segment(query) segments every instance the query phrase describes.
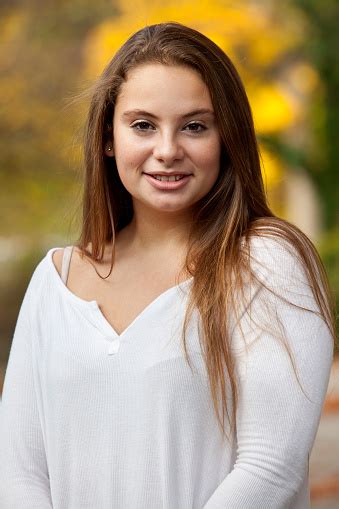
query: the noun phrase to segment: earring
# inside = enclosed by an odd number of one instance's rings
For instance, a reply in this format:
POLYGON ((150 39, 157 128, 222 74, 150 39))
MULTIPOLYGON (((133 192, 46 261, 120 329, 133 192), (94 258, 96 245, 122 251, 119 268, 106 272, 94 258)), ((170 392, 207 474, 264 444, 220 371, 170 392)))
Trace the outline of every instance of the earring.
POLYGON ((112 151, 112 147, 110 146, 108 146, 107 149, 108 151, 112 151))

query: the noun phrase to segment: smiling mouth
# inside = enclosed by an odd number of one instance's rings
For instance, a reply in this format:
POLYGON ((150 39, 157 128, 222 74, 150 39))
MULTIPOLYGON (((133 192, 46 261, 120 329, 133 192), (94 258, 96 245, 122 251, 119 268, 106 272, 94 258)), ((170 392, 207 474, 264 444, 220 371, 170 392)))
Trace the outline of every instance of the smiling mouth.
POLYGON ((189 175, 187 174, 181 174, 169 175, 151 174, 146 174, 157 180, 162 181, 170 181, 170 182, 174 181, 178 181, 189 175))

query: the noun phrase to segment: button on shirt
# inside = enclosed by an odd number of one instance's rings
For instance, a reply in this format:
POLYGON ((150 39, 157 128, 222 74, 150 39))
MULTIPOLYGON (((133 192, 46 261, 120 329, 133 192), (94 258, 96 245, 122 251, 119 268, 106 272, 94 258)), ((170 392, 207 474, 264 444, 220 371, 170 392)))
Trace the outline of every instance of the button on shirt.
POLYGON ((120 347, 120 340, 118 339, 115 339, 111 340, 109 345, 108 348, 108 354, 113 354, 117 353, 120 347))

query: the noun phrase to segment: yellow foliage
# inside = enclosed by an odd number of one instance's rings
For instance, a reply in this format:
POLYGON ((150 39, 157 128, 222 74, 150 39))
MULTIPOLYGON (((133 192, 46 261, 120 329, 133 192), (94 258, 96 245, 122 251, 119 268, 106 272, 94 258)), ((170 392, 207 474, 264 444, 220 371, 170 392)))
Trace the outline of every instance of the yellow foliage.
POLYGON ((295 118, 296 111, 295 106, 287 95, 282 93, 277 84, 273 83, 271 84, 261 85, 254 90, 249 92, 249 99, 252 107, 255 125, 257 131, 263 134, 271 133, 283 130, 291 126, 295 118))
POLYGON ((232 59, 237 60, 236 49, 244 46, 250 57, 260 59, 271 62, 271 58, 278 56, 280 46, 284 45, 281 51, 287 48, 289 39, 285 32, 281 32, 279 25, 271 23, 267 11, 263 10, 254 11, 250 3, 243 0, 226 4, 221 0, 195 2, 191 0, 179 2, 171 0, 166 2, 139 0, 135 2, 119 1, 121 15, 117 18, 106 21, 97 27, 89 36, 85 48, 86 74, 93 77, 99 74, 123 42, 131 35, 143 26, 166 21, 176 21, 191 26, 205 34, 226 51, 232 59), (267 45, 269 40, 271 49, 264 54, 264 49, 267 45), (264 43, 259 42, 261 37, 265 39, 264 43), (277 40, 276 44, 272 43, 273 39, 277 40), (260 32, 264 29, 265 35, 260 32))
POLYGON ((27 10, 23 9, 17 9, 10 13, 1 20, 0 35, 0 70, 6 70, 15 58, 16 57, 16 53, 11 45, 12 42, 20 39, 21 35, 24 31, 27 20, 27 10))
POLYGON ((313 92, 320 84, 320 78, 316 70, 308 64, 302 62, 295 65, 290 69, 289 74, 289 78, 292 85, 298 94, 307 95, 313 92))
POLYGON ((0 38, 1 46, 15 39, 17 39, 23 29, 24 25, 27 20, 27 10, 23 9, 18 9, 9 13, 2 21, 1 25, 0 38))

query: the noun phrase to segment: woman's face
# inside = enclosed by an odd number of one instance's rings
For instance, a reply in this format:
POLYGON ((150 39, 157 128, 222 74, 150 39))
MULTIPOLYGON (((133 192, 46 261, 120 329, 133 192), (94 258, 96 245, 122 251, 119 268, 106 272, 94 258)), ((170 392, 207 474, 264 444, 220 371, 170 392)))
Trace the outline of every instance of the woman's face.
POLYGON ((128 73, 127 81, 123 83, 116 102, 113 121, 113 151, 104 150, 107 156, 115 156, 118 171, 121 181, 132 197, 134 206, 143 205, 159 211, 171 213, 189 211, 190 207, 209 192, 216 180, 219 172, 221 144, 220 136, 216 123, 209 91, 197 72, 187 67, 167 66, 160 64, 147 64, 137 67, 128 73), (171 181, 175 178, 180 180, 171 181))

